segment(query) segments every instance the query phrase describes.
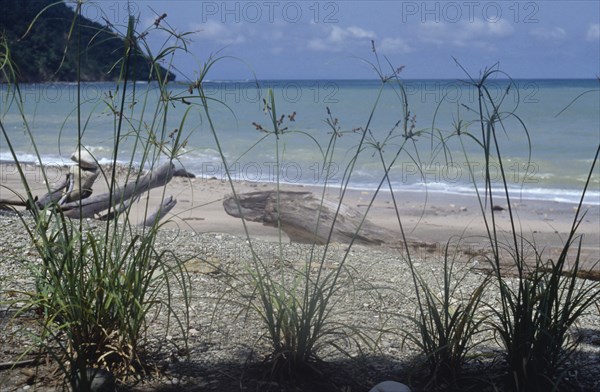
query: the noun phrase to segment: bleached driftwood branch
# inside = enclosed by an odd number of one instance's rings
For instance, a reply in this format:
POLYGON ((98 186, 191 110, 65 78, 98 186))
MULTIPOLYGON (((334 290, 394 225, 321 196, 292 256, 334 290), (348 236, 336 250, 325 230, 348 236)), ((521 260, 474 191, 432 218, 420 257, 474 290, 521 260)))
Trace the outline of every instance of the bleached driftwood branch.
MULTIPOLYGON (((61 181, 47 193, 35 201, 37 208, 43 209, 53 205, 59 208, 69 218, 96 218, 105 220, 111 219, 125 211, 144 193, 154 188, 166 185, 176 174, 192 176, 183 169, 176 171, 174 165, 170 162, 165 163, 153 170, 121 186, 114 183, 112 191, 92 196, 94 184, 100 172, 96 159, 88 152, 84 150, 77 150, 70 158, 78 164, 71 168, 61 181), (99 215, 105 211, 104 215, 99 215)), ((164 217, 176 205, 176 201, 171 197, 162 202, 158 209, 140 224, 147 225, 153 224, 164 217)), ((31 207, 27 201, 19 200, 0 200, 0 205, 31 207)))
POLYGON ((164 200, 158 208, 156 212, 147 217, 145 221, 140 224, 147 227, 152 226, 163 218, 168 213, 174 208, 178 201, 172 198, 174 197, 170 196, 164 200))
POLYGON ((398 242, 398 238, 386 229, 374 224, 367 219, 363 220, 364 213, 343 204, 339 208, 339 214, 335 215, 338 208, 338 202, 327 199, 322 200, 313 196, 311 192, 280 191, 278 196, 277 191, 261 191, 242 194, 238 194, 238 200, 231 196, 224 200, 223 205, 226 212, 232 216, 256 222, 261 222, 265 225, 275 227, 279 224, 282 230, 295 242, 323 244, 329 242, 349 243, 353 239, 355 244, 378 245, 389 243, 398 242))
POLYGON ((172 179, 174 171, 174 166, 171 162, 167 162, 156 169, 135 180, 131 181, 120 187, 115 186, 112 194, 108 192, 95 196, 91 196, 85 199, 63 204, 60 207, 65 215, 72 218, 92 218, 101 212, 110 208, 116 208, 121 204, 142 194, 154 188, 166 185, 172 179))

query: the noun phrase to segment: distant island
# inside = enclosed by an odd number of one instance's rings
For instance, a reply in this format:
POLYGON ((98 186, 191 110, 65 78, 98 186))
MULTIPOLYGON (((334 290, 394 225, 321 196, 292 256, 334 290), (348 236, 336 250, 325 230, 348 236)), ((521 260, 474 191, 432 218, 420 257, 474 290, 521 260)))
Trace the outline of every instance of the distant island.
MULTIPOLYGON (((75 16, 74 10, 62 2, 47 9, 37 20, 29 33, 23 37, 30 24, 44 8, 56 2, 56 0, 0 0, 0 39, 6 38, 11 56, 17 70, 17 80, 21 83, 54 82, 70 82, 77 81, 78 60, 80 63, 80 77, 82 81, 111 81, 119 78, 120 66, 119 60, 124 54, 124 40, 108 27, 80 16, 79 46, 75 32, 68 41, 69 31, 75 16), (81 53, 79 61, 77 55, 78 47, 81 53)), ((131 59, 129 79, 148 81, 154 79, 148 59, 143 56, 139 50, 131 59)), ((171 80, 175 80, 175 75, 161 66, 161 74, 171 80)), ((0 82, 4 82, 2 74, 0 76, 0 82)))

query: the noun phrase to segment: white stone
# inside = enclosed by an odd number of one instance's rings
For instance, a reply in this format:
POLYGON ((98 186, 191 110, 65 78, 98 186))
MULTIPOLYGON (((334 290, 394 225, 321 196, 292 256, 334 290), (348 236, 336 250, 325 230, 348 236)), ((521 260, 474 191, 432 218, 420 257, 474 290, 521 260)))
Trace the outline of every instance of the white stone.
POLYGON ((410 388, 404 384, 393 381, 384 381, 374 386, 369 392, 411 392, 410 388))
POLYGON ((82 169, 87 170, 95 170, 99 167, 94 157, 86 150, 82 148, 77 150, 72 154, 70 158, 79 165, 82 169))

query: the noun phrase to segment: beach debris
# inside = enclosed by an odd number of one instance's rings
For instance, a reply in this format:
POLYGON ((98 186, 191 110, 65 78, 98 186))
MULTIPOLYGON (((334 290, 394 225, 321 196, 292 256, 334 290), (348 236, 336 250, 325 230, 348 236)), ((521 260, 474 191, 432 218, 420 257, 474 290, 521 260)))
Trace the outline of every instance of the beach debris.
MULTIPOLYGON (((131 167, 127 168, 125 177, 127 182, 123 184, 117 184, 117 178, 123 177, 118 169, 115 178, 106 178, 109 185, 109 191, 98 195, 93 195, 93 187, 100 173, 112 173, 110 168, 102 170, 99 166, 97 161, 89 151, 83 148, 78 148, 70 157, 75 163, 57 184, 41 197, 34 197, 33 201, 39 209, 46 209, 51 206, 58 207, 66 217, 78 219, 88 219, 92 218, 103 220, 111 219, 127 210, 143 194, 154 188, 166 185, 177 172, 172 162, 167 162, 146 173, 134 172, 131 167)), ((161 220, 178 202, 171 197, 165 198, 155 212, 146 217, 139 225, 150 226, 161 220)), ((6 200, 0 199, 0 205, 31 207, 30 202, 22 197, 18 200, 6 200)), ((180 174, 191 175, 184 169, 180 169, 180 174)))
POLYGON ((99 174, 99 170, 95 169, 91 170, 76 165, 71 167, 67 176, 68 181, 67 190, 64 195, 59 201, 59 204, 61 204, 87 198, 92 194, 92 187, 99 174))
POLYGON ((497 205, 494 205, 492 208, 493 211, 503 211, 505 208, 501 206, 497 205))
POLYGON ((115 186, 113 190, 96 196, 91 196, 85 199, 59 205, 66 216, 73 218, 91 218, 99 216, 100 219, 109 219, 114 217, 114 213, 119 214, 129 207, 129 205, 144 193, 154 188, 166 185, 172 178, 174 170, 174 166, 170 161, 155 169, 128 182, 121 186, 115 186), (105 210, 112 210, 104 215, 98 215, 105 210))
POLYGON ((255 222, 260 222, 267 226, 280 227, 289 237, 292 242, 324 244, 333 242, 369 245, 377 245, 398 243, 399 236, 382 227, 376 225, 364 217, 364 213, 336 201, 318 198, 308 191, 276 191, 261 191, 245 193, 227 197, 223 203, 224 209, 229 215, 255 222))
POLYGON ((165 216, 174 208, 178 201, 172 198, 174 197, 170 196, 163 200, 161 204, 156 211, 147 217, 145 221, 140 224, 142 226, 151 227, 159 221, 165 216))

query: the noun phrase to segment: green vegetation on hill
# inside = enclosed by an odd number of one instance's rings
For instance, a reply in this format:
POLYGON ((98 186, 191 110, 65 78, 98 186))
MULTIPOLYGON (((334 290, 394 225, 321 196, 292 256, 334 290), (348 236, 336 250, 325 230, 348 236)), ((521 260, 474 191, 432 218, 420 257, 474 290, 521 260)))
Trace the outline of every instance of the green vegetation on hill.
MULTIPOLYGON (((124 39, 108 27, 83 17, 79 19, 79 31, 74 31, 69 39, 69 32, 75 16, 75 11, 64 3, 55 4, 43 12, 27 35, 23 37, 32 21, 46 7, 57 2, 54 0, 0 0, 0 39, 3 35, 7 39, 12 59, 17 66, 19 82, 77 81, 78 60, 80 61, 80 76, 82 81, 99 81, 116 80, 119 76, 120 66, 117 62, 122 61, 124 49, 124 39), (82 56, 78 59, 78 49, 82 56)), ((130 69, 130 79, 149 80, 151 72, 150 63, 139 51, 131 58, 130 69)), ((161 67, 161 75, 168 75, 169 80, 173 80, 176 76, 161 67)))

